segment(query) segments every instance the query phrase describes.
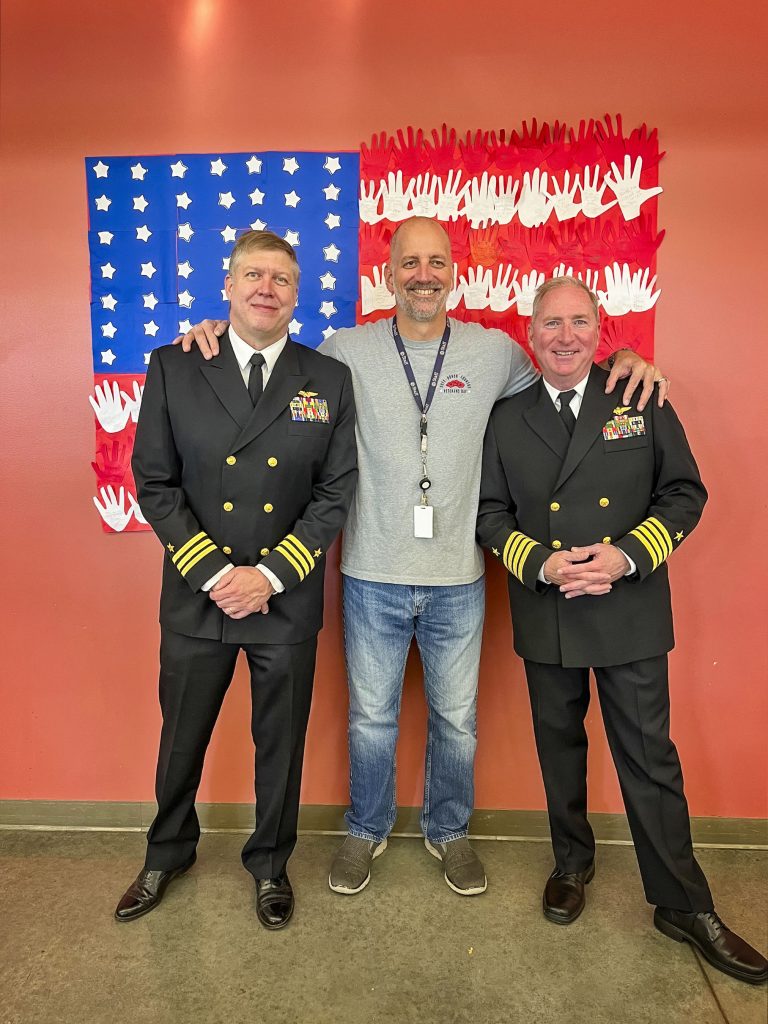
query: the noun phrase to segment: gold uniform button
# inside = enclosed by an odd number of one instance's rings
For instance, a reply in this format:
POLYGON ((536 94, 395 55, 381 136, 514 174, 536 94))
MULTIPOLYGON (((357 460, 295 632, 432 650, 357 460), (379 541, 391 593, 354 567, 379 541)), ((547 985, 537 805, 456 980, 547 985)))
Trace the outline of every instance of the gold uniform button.
POLYGON ((270 549, 269 549, 265 547, 261 549, 260 550, 260 554, 262 557, 266 556, 270 553, 270 549))
POLYGON ((551 545, 553 549, 557 550, 561 548, 562 544, 561 540, 556 539, 554 540, 553 540, 551 545))
POLYGON ((223 546, 222 548, 222 552, 227 555, 231 555, 232 551, 231 547, 227 546, 223 546))
POLYGON ((266 503, 263 507, 264 511, 267 513, 271 513, 273 510, 273 505, 270 503, 266 503))
POLYGON ((232 466, 236 464, 237 460, 235 456, 231 455, 226 459, 226 461, 227 465, 232 466))
POLYGON ((550 505, 550 510, 554 512, 559 511, 560 509, 560 505, 557 501, 553 501, 550 505))
POLYGON ((602 543, 605 544, 610 544, 611 542, 611 537, 607 536, 602 539, 602 543))
POLYGON ((234 507, 233 505, 234 504, 229 501, 228 501, 223 504, 223 507, 224 511, 228 512, 232 511, 234 507))
POLYGON ((268 466, 273 468, 277 466, 278 462, 277 458, 273 457, 268 457, 267 462, 268 466))
POLYGON ((606 497, 601 497, 599 500, 599 505, 604 508, 609 506, 610 502, 610 500, 606 497))

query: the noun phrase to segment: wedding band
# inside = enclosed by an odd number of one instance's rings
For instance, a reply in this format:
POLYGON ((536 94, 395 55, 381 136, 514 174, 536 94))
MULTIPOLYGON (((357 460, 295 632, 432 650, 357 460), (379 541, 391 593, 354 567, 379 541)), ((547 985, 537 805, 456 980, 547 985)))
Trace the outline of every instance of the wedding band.
POLYGON ((669 378, 667 377, 660 377, 656 379, 656 383, 663 383, 661 382, 671 383, 669 378))

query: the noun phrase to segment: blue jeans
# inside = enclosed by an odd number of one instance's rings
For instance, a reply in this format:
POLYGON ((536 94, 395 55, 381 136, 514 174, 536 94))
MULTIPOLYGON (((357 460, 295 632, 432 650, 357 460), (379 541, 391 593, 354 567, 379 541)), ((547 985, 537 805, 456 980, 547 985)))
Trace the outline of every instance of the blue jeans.
POLYGON ((428 713, 424 799, 421 821, 422 832, 433 843, 444 843, 466 836, 474 801, 473 765, 476 746, 476 706, 478 671, 484 611, 484 578, 464 586, 417 586, 371 582, 344 576, 344 633, 349 687, 350 807, 345 820, 353 836, 381 842, 392 829, 396 816, 395 755, 405 666, 410 644, 415 635, 422 661, 428 713))

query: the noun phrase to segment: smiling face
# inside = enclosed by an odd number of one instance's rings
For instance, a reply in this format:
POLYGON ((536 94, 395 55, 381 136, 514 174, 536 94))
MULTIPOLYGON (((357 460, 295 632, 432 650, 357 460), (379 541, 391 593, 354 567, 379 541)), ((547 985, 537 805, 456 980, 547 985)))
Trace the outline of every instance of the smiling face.
POLYGON ((408 333, 409 324, 426 324, 437 322, 441 331, 445 318, 445 307, 452 285, 452 267, 450 243, 447 235, 437 222, 428 219, 416 217, 402 224, 393 237, 390 259, 385 270, 386 286, 395 296, 399 329, 409 338, 415 335, 408 333))
POLYGON ((528 329, 530 344, 545 380, 559 390, 568 390, 587 376, 592 365, 600 334, 599 322, 591 300, 585 289, 575 284, 565 283, 561 286, 554 287, 542 296, 528 329))
POLYGON ((263 348, 278 340, 286 334, 296 305, 298 290, 296 266, 287 254, 278 250, 258 249, 242 254, 225 280, 225 289, 230 302, 230 320, 237 334, 256 349, 263 348))

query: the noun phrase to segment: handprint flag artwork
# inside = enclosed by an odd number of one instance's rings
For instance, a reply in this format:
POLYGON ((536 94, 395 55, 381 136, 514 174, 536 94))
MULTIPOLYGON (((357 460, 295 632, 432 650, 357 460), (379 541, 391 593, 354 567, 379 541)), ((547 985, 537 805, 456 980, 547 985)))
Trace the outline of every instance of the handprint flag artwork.
POLYGON ((136 499, 130 459, 149 353, 201 319, 228 315, 223 285, 230 250, 239 234, 251 228, 273 230, 296 247, 301 267, 299 302, 289 329, 293 338, 314 347, 338 328, 392 315, 394 301, 383 276, 391 235, 401 221, 415 215, 437 218, 450 234, 455 282, 447 305, 453 317, 500 328, 523 344, 536 288, 549 276, 576 275, 598 294, 603 324, 598 359, 623 346, 653 356, 654 309, 659 298, 655 255, 665 233, 657 228, 659 146, 656 132, 643 125, 625 134, 620 116, 580 122, 578 127, 523 122, 521 130, 478 130, 461 137, 445 125, 428 135, 411 127, 375 135, 356 152, 257 153, 87 158, 94 390, 89 400, 96 422, 95 489, 92 500, 107 533, 148 530, 136 499))

